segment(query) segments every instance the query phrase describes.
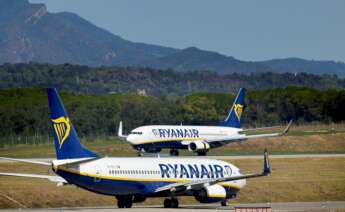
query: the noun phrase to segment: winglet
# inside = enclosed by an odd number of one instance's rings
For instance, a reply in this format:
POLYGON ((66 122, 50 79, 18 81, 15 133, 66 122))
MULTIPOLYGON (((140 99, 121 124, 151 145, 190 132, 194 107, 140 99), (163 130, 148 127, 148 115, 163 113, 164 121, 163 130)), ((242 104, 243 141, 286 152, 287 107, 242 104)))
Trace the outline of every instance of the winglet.
POLYGON ((265 149, 264 152, 264 162, 263 175, 267 175, 271 173, 271 171, 269 163, 269 159, 267 149, 265 149))
POLYGON ((125 135, 123 135, 122 125, 122 121, 120 121, 119 124, 118 133, 118 137, 123 138, 127 138, 127 136, 125 135))
POLYGON ((293 120, 290 120, 287 126, 284 130, 280 135, 284 135, 288 133, 293 122, 293 120))

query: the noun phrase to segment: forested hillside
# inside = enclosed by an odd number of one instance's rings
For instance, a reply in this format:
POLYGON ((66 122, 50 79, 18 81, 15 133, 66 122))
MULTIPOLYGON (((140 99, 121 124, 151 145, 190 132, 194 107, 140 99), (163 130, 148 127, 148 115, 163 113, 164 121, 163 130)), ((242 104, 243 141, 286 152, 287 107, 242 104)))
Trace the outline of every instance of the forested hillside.
POLYGON ((337 78, 335 75, 315 75, 302 73, 296 74, 287 73, 283 74, 269 73, 253 73, 249 75, 237 74, 220 75, 213 72, 191 72, 183 73, 170 70, 154 70, 149 68, 127 67, 104 67, 92 68, 84 66, 65 64, 59 65, 28 63, 30 64, 5 64, 0 67, 0 88, 35 87, 56 87, 65 91, 88 94, 129 93, 135 93, 139 90, 145 90, 148 95, 161 96, 175 96, 186 95, 196 92, 236 92, 240 87, 244 87, 250 90, 260 90, 276 88, 284 88, 288 86, 297 86, 314 88, 319 90, 336 89, 343 89, 345 86, 345 80, 337 78))
MULTIPOLYGON (((101 135, 116 135, 117 127, 120 120, 124 120, 124 131, 129 130, 141 125, 154 124, 197 124, 212 125, 225 118, 234 98, 234 94, 228 93, 197 93, 183 97, 169 98, 163 97, 141 96, 130 94, 114 94, 97 96, 91 95, 78 95, 62 92, 61 97, 80 136, 101 135)), ((243 123, 247 127, 282 124, 293 118, 297 123, 314 122, 339 122, 345 120, 345 91, 339 91, 331 90, 323 91, 307 88, 287 87, 289 88, 258 91, 249 91, 246 99, 247 105, 244 111, 243 123)), ((48 116, 47 98, 45 89, 31 88, 29 89, 20 89, 0 90, 0 133, 3 141, 10 137, 27 136, 40 136, 48 134, 50 123, 48 116)))

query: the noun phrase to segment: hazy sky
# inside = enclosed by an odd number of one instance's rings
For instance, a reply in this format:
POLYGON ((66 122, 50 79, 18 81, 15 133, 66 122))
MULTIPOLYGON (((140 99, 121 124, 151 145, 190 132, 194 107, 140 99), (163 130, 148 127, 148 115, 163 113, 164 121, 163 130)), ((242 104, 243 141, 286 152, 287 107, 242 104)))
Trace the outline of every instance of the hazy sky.
POLYGON ((30 2, 40 2, 46 4, 50 12, 70 11, 75 13, 97 25, 110 31, 130 41, 142 42, 180 48, 192 46, 208 50, 216 51, 239 59, 250 60, 263 60, 272 58, 299 57, 310 59, 345 61, 345 0, 339 0, 294 0, 285 1, 271 0, 234 1, 228 0, 114 0, 30 0, 30 2))

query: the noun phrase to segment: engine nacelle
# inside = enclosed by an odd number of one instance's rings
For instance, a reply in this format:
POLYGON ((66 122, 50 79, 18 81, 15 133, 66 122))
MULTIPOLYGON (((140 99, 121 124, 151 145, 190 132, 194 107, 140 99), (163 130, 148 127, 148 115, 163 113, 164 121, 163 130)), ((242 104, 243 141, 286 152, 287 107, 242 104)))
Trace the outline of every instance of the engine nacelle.
POLYGON ((202 141, 195 141, 191 142, 188 146, 188 150, 191 151, 195 152, 198 151, 202 150, 206 150, 210 149, 210 145, 206 142, 202 141))
POLYGON ((201 203, 207 203, 220 202, 226 199, 226 190, 220 185, 216 185, 218 184, 210 186, 209 186, 201 190, 194 193, 194 195, 195 199, 201 203))

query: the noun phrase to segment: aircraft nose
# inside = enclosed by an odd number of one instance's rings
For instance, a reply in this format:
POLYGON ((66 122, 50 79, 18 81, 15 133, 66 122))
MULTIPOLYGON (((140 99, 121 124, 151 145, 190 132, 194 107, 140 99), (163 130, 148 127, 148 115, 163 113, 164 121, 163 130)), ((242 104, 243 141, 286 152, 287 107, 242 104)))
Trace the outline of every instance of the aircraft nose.
POLYGON ((126 139, 129 143, 134 144, 135 142, 135 135, 131 134, 129 134, 126 139))

